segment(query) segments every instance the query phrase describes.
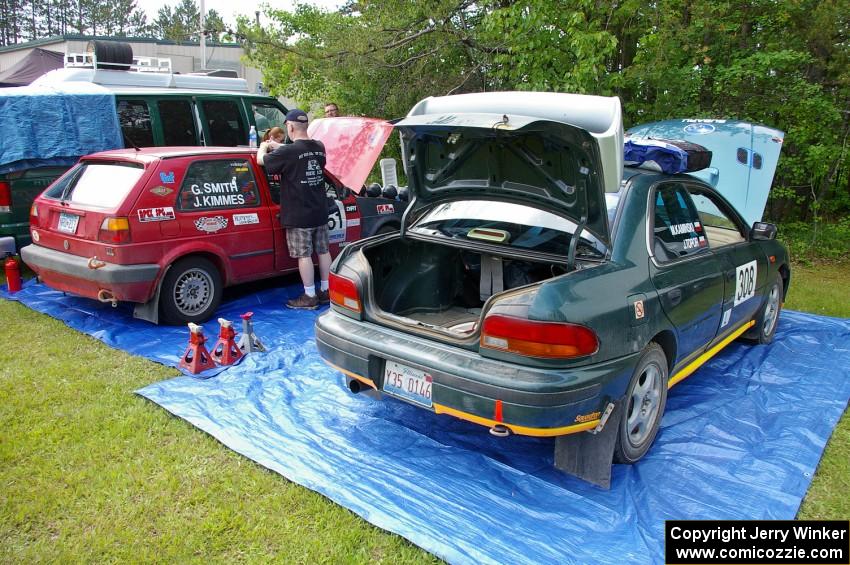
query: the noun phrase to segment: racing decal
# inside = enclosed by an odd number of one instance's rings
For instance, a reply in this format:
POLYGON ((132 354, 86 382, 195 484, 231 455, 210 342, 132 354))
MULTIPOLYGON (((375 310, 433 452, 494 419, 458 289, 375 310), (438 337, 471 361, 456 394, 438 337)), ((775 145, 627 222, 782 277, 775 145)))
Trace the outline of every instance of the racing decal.
POLYGON ((37 243, 40 241, 40 235, 36 230, 32 230, 31 233, 32 240, 37 243))
POLYGON ((158 186, 151 189, 150 188, 150 192, 155 195, 162 197, 166 196, 170 194, 175 191, 173 189, 162 186, 158 186))
POLYGON ((167 173, 165 172, 160 172, 160 179, 163 184, 175 184, 175 172, 171 171, 167 173))
POLYGON ((731 315, 732 309, 730 308, 723 312, 721 323, 721 328, 725 327, 729 323, 731 315))
POLYGON ((237 183, 237 177, 233 176, 229 182, 204 182, 200 184, 192 184, 190 187, 192 197, 188 205, 192 208, 203 208, 229 206, 238 206, 247 204, 244 191, 240 189, 237 183))
POLYGON ((695 232, 699 232, 702 231, 701 223, 697 221, 695 222, 693 222, 693 227, 695 232))
POLYGON ((699 236, 697 237, 692 237, 687 239, 682 242, 684 250, 699 248, 707 246, 706 238, 703 236, 699 236))
POLYGON ((346 240, 346 219, 345 210, 342 202, 336 200, 335 202, 337 209, 330 214, 328 219, 329 235, 329 243, 338 243, 346 240))
POLYGON ((587 422, 599 419, 601 416, 601 412, 597 411, 584 415, 577 415, 575 419, 576 422, 581 423, 587 422))
POLYGON ((757 261, 753 260, 736 268, 736 285, 734 303, 734 307, 754 296, 757 273, 757 261))
POLYGON ((346 226, 358 226, 362 223, 361 222, 360 218, 352 218, 346 220, 346 226))
POLYGON ((233 224, 236 226, 254 224, 259 224, 259 219, 257 213, 250 213, 246 214, 233 214, 233 224))
POLYGON ((671 225, 670 230, 673 235, 677 235, 688 234, 695 232, 695 228, 694 223, 690 222, 685 223, 671 225))
POLYGON ((202 217, 195 220, 194 224, 199 231, 210 233, 214 233, 228 227, 228 219, 223 216, 215 216, 213 217, 202 217))
POLYGON ((638 300, 634 302, 634 309, 635 319, 643 319, 645 315, 644 306, 644 300, 638 300))
POLYGON ((158 207, 156 208, 150 208, 140 209, 137 211, 138 217, 140 222, 149 222, 173 220, 175 219, 175 213, 173 207, 158 207))
POLYGON ((378 214, 390 214, 394 213, 394 204, 379 204, 375 207, 378 214))
POLYGON ((357 210, 357 206, 355 205, 349 205, 351 206, 346 206, 345 209, 346 212, 356 212, 357 210))

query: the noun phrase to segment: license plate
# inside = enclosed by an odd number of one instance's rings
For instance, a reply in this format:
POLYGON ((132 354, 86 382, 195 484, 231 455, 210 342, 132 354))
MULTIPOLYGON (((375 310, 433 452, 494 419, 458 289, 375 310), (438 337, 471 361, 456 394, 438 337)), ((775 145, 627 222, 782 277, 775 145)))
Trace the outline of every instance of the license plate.
POLYGON ((76 215, 63 212, 61 212, 59 217, 58 228, 59 231, 67 233, 74 234, 76 231, 80 217, 76 215))
POLYGON ((383 390, 389 394, 429 408, 432 406, 431 392, 433 378, 427 372, 391 361, 386 361, 383 382, 383 390))

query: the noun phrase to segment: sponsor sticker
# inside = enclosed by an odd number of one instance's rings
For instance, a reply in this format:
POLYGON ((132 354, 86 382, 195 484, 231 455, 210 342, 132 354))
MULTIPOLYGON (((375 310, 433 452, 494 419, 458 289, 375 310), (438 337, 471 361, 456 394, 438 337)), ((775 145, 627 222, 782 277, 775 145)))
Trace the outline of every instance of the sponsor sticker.
POLYGON ((172 171, 168 172, 160 172, 160 179, 163 184, 175 184, 175 173, 172 171))
POLYGON ((729 323, 732 309, 730 308, 723 312, 721 323, 721 328, 725 327, 729 323))
POLYGON ((645 315, 644 304, 644 300, 639 300, 634 302, 634 307, 635 319, 643 319, 645 315))
POLYGON ((350 219, 346 219, 346 226, 352 226, 350 227, 356 226, 360 226, 361 222, 360 218, 354 218, 350 219))
POLYGON ((693 123, 688 125, 683 128, 685 133, 695 135, 706 135, 714 132, 716 128, 714 125, 706 123, 693 123))
POLYGON ((233 214, 233 224, 236 226, 254 224, 259 224, 259 219, 257 213, 250 213, 246 214, 233 214))
POLYGON ((200 231, 208 233, 214 233, 228 227, 228 219, 223 216, 215 216, 213 217, 202 217, 197 219, 194 223, 197 229, 200 231))
POLYGON ((377 204, 376 209, 378 214, 390 214, 394 213, 394 204, 377 204))
POLYGON ((163 197, 168 195, 172 193, 173 189, 166 187, 162 186, 158 186, 151 189, 149 191, 155 195, 163 197))
POLYGON ((356 212, 357 210, 357 206, 355 205, 350 205, 345 207, 345 211, 348 212, 356 212))
POLYGON ((172 220, 175 220, 175 213, 173 207, 159 207, 153 208, 138 209, 137 214, 140 222, 148 222, 172 220))
POLYGON ((601 412, 597 411, 584 415, 577 415, 575 419, 576 422, 581 423, 592 421, 601 418, 601 412))

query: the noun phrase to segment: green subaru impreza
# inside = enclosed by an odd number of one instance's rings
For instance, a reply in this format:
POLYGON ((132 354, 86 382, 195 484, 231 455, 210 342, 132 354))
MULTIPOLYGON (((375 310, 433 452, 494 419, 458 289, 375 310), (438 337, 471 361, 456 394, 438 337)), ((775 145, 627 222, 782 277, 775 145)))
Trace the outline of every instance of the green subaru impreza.
POLYGON ((495 435, 556 436, 555 466, 602 485, 608 485, 611 460, 633 464, 649 450, 659 428, 668 390, 738 336, 765 343, 772 339, 790 276, 787 252, 775 239, 776 227, 744 217, 720 192, 747 191, 755 154, 761 171, 772 173, 779 155, 752 145, 756 129, 781 145, 781 132, 736 121, 695 128, 685 119, 680 128, 683 139, 689 130, 715 149, 714 162, 726 163, 725 151, 750 153, 739 169, 709 167, 699 173, 668 173, 624 166, 624 137, 619 99, 556 93, 501 92, 424 99, 399 124, 411 198, 401 231, 349 244, 333 264, 330 285, 331 308, 316 320, 317 346, 324 359, 344 374, 351 391, 391 396, 429 410, 483 425, 495 435), (746 138, 747 147, 736 148, 737 140, 746 138))

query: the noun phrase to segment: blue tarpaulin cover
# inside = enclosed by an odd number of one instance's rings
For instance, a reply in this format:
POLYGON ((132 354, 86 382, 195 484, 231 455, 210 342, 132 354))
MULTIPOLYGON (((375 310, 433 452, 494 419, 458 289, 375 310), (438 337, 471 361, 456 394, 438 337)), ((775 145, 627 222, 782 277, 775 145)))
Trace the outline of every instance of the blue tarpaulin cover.
MULTIPOLYGON (((280 305, 301 290, 292 286, 243 296, 226 303, 218 314, 233 320, 246 309, 255 311, 255 331, 271 351, 249 355, 244 362, 208 380, 180 377, 148 386, 137 392, 220 440, 230 448, 296 482, 321 493, 378 526, 399 534, 452 563, 663 563, 663 532, 665 519, 790 519, 795 516, 827 441, 850 398, 850 321, 784 311, 773 344, 764 347, 733 343, 670 393, 661 431, 651 451, 637 466, 615 465, 611 490, 607 492, 553 470, 553 440, 522 437, 494 438, 481 427, 392 400, 378 401, 346 391, 342 377, 322 363, 313 343, 314 312, 288 311, 280 305)), ((173 365, 187 341, 187 329, 158 327, 132 319, 129 310, 66 296, 30 282, 12 298, 57 318, 113 346, 173 365)), ((214 335, 217 324, 207 323, 207 335, 214 335)))
POLYGON ((109 90, 95 84, 68 82, 53 86, 35 85, 0 89, 0 128, 3 132, 0 138, 0 173, 12 172, 37 166, 60 165, 72 165, 81 156, 96 152, 124 147, 116 110, 115 97, 109 90))

